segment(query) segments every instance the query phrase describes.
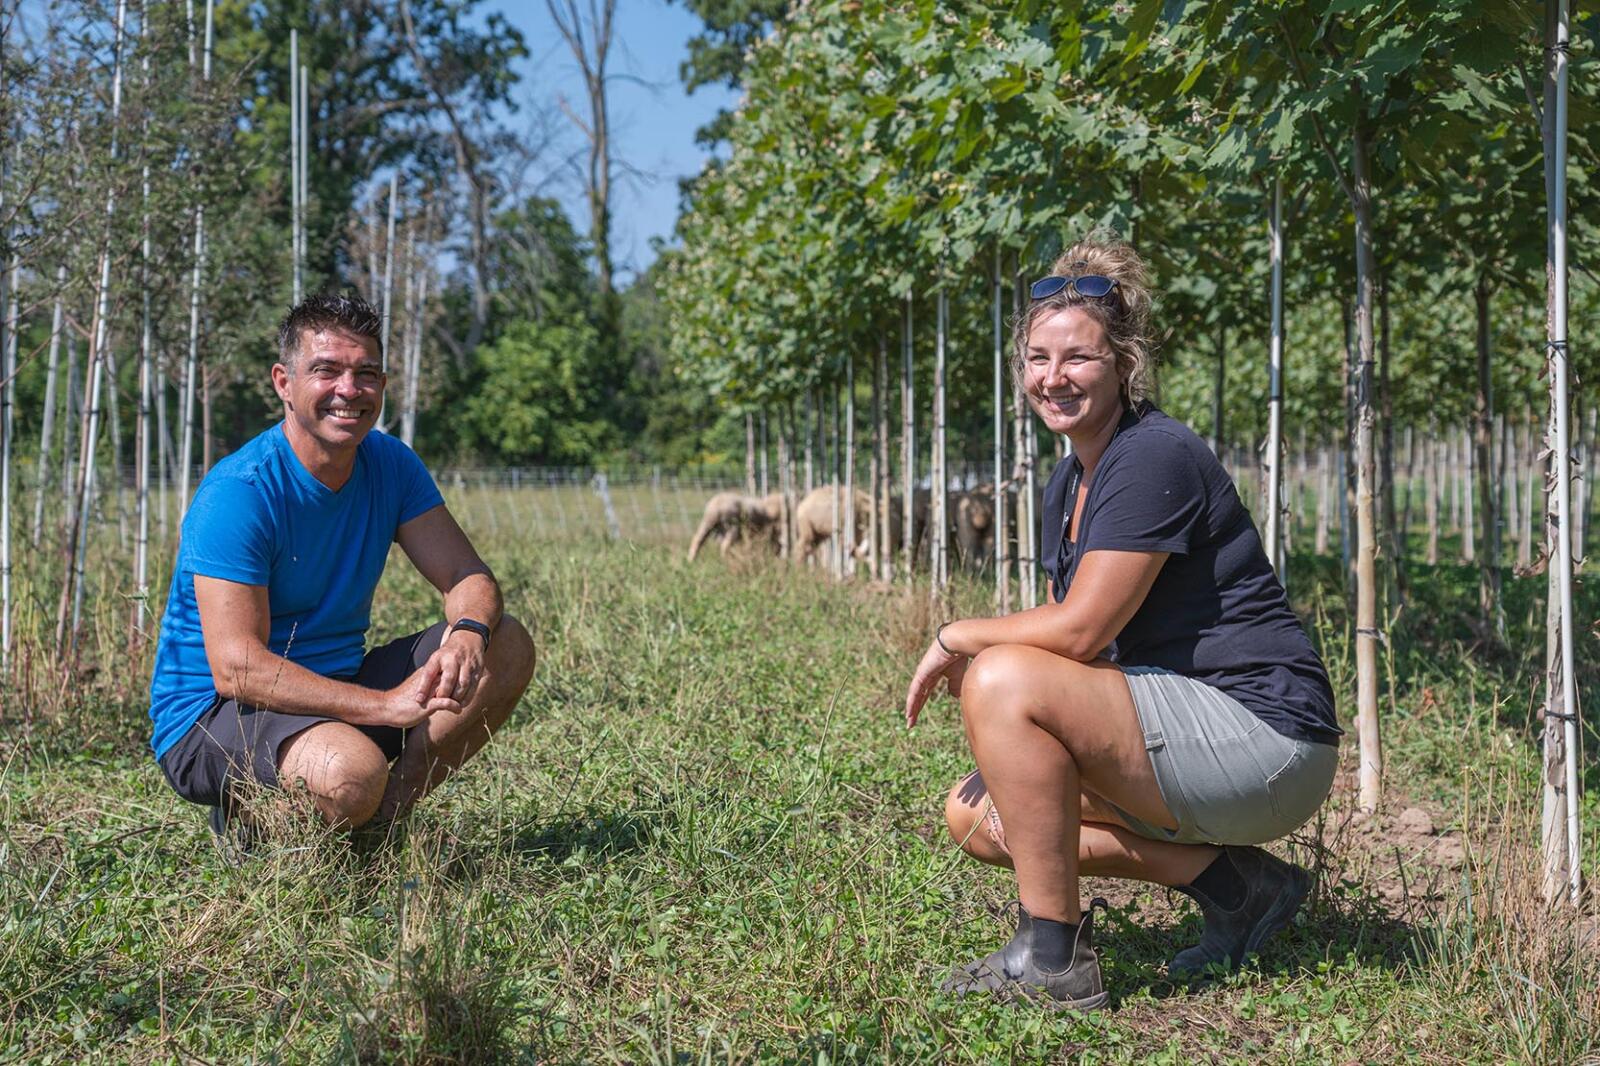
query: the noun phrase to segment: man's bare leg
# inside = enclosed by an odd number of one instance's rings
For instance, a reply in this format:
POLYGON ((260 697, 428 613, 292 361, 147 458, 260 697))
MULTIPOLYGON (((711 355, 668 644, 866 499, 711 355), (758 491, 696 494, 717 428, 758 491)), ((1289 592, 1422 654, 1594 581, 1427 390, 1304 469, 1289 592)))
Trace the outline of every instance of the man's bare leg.
POLYGON ((527 631, 515 617, 507 615, 502 618, 486 651, 484 673, 472 698, 460 713, 437 712, 408 736, 406 749, 392 767, 376 813, 389 819, 402 813, 443 781, 486 743, 492 734, 502 726, 531 681, 537 652, 527 631))
POLYGON ((320 814, 332 825, 345 828, 360 826, 370 820, 378 809, 384 794, 389 772, 388 761, 376 743, 357 728, 344 722, 321 721, 292 736, 280 746, 278 757, 279 780, 286 789, 302 781, 320 814))

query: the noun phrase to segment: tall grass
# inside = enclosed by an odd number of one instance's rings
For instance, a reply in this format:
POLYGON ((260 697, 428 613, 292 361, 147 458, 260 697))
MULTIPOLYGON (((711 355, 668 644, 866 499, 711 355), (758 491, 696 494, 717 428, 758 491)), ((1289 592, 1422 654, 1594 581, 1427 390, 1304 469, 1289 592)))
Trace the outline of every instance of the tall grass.
MULTIPOLYGON (((1086 1019, 954 1002, 934 992, 946 966, 984 952, 1007 933, 994 918, 1014 890, 1006 875, 963 861, 937 823, 944 788, 969 766, 956 709, 940 701, 910 735, 898 720, 904 681, 932 625, 926 592, 834 585, 820 575, 753 558, 684 564, 681 545, 520 534, 507 523, 479 538, 508 592, 508 609, 532 623, 542 660, 533 688, 496 742, 401 825, 351 836, 326 830, 290 797, 261 796, 267 840, 243 866, 227 866, 211 848, 198 811, 173 798, 147 754, 144 694, 151 649, 127 642, 124 603, 97 599, 79 670, 63 682, 35 648, 32 714, 0 721, 0 1058, 34 1061, 694 1062, 1281 1061, 1579 1061, 1596 1053, 1594 906, 1575 922, 1537 901, 1537 765, 1527 707, 1540 647, 1529 624, 1538 582, 1511 581, 1514 651, 1485 650, 1469 626, 1476 576, 1467 569, 1420 571, 1391 649, 1394 707, 1387 711, 1391 808, 1363 822, 1346 785, 1288 847, 1322 874, 1316 901, 1255 965, 1215 985, 1172 986, 1160 963, 1199 928, 1195 913, 1163 891, 1102 881, 1089 888, 1115 900, 1101 939, 1114 1010, 1086 1019), (1423 805, 1443 833, 1406 836, 1394 818, 1405 804, 1423 805)), ((1336 562, 1296 557, 1290 583, 1343 693, 1349 691, 1346 618, 1336 562)), ((437 618, 437 597, 397 562, 374 601, 375 641, 417 629, 437 618)), ((957 613, 987 610, 987 581, 958 583, 957 613)))

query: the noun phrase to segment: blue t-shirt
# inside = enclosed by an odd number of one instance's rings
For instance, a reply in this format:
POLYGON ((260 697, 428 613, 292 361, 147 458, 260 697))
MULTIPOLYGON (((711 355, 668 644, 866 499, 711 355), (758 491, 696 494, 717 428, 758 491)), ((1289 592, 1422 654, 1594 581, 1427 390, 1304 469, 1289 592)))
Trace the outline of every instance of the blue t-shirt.
POLYGON ((202 636, 192 577, 199 575, 268 588, 271 651, 324 676, 351 676, 361 665, 372 598, 399 526, 444 502, 425 466, 408 446, 388 434, 372 431, 361 441, 351 478, 336 492, 319 482, 294 455, 280 422, 216 465, 203 480, 183 521, 178 556, 162 622, 151 689, 152 748, 158 760, 214 702, 216 691, 202 636))
POLYGON ((1079 530, 1069 531, 1069 496, 1082 476, 1076 457, 1060 462, 1045 489, 1040 556, 1058 602, 1064 598, 1084 553, 1095 550, 1170 552, 1142 604, 1104 654, 1119 665, 1159 667, 1204 682, 1230 695, 1283 736, 1335 745, 1339 736, 1329 679, 1268 561, 1253 522, 1222 464, 1191 429, 1149 405, 1125 412, 1090 481, 1079 530))

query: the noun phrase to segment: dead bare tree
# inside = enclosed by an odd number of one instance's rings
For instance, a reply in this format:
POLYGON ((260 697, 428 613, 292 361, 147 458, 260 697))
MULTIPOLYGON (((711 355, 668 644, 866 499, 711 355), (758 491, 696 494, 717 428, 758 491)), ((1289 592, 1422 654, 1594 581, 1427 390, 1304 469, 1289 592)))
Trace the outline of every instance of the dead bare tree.
POLYGON ((579 66, 588 99, 588 120, 578 114, 564 98, 560 102, 563 111, 589 142, 586 188, 591 214, 591 241, 595 256, 600 296, 607 297, 613 292, 611 249, 610 245, 612 161, 608 112, 608 62, 613 36, 616 0, 587 0, 582 10, 578 0, 545 0, 552 19, 579 66))
POLYGON ((488 211, 491 198, 490 178, 482 163, 482 153, 459 109, 434 74, 438 62, 425 56, 418 40, 410 0, 401 0, 399 8, 407 49, 434 103, 446 118, 456 169, 467 186, 470 256, 472 263, 472 318, 465 348, 470 351, 480 343, 487 325, 490 299, 487 278, 488 211))

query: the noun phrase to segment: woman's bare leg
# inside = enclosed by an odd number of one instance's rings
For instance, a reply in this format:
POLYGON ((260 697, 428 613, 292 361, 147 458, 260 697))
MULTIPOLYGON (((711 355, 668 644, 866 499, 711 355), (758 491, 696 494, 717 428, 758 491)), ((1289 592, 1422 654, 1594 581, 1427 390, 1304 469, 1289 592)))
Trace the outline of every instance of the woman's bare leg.
MULTIPOLYGON (((1186 885, 1221 852, 1213 845, 1192 845, 1153 840, 1134 833, 1121 823, 1114 809, 1089 791, 1081 793, 1078 863, 1080 875, 1124 878, 1171 886, 1186 885)), ((952 838, 970 855, 986 863, 1007 868, 1015 868, 1005 841, 1003 824, 993 810, 980 771, 973 771, 950 789, 944 813, 952 838)))
MULTIPOLYGON (((962 682, 961 703, 968 739, 983 779, 1004 822, 1006 845, 1016 872, 1021 903, 1031 915, 1075 924, 1081 918, 1078 879, 1083 840, 1081 798, 1085 789, 1111 801, 1144 821, 1170 828, 1177 824, 1161 798, 1127 682, 1118 668, 1106 662, 1080 663, 1031 646, 1006 645, 988 648, 974 658, 962 682)), ((1183 884, 1203 870, 1216 855, 1212 849, 1151 850, 1128 834, 1111 828, 1092 831, 1091 850, 1104 856, 1095 863, 1144 870, 1144 856, 1176 861, 1158 872, 1183 884)))

